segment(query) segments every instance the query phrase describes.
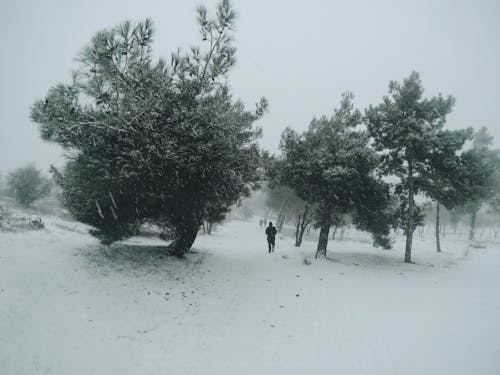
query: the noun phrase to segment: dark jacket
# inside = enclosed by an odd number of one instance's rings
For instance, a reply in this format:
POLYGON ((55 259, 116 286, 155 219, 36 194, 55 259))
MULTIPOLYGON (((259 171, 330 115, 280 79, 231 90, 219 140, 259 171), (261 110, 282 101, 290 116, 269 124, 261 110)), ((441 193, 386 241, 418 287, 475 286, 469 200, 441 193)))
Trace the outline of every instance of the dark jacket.
POLYGON ((268 239, 274 240, 275 237, 277 233, 276 227, 272 226, 273 227, 267 227, 265 233, 266 234, 268 239))

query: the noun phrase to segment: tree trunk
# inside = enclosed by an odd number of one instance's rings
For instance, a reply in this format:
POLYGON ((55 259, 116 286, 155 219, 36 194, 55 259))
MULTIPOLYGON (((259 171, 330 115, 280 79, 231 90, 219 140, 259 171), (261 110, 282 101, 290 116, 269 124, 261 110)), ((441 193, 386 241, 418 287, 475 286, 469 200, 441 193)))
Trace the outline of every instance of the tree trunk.
POLYGON ((338 225, 335 225, 332 233, 332 240, 335 240, 337 231, 338 229, 338 225))
POLYGON ((211 222, 207 222, 207 234, 210 235, 212 234, 213 227, 213 223, 211 222))
POLYGON ((310 206, 306 205, 301 219, 299 219, 301 224, 297 226, 297 234, 295 246, 300 247, 302 242, 303 236, 304 233, 307 226, 310 221, 307 216, 309 211, 309 207, 310 206))
POLYGON ((330 223, 329 221, 325 221, 321 224, 317 250, 315 256, 316 259, 320 255, 326 256, 328 239, 329 235, 330 223))
POLYGON ((473 210, 471 214, 471 218, 469 234, 469 240, 474 240, 475 238, 475 232, 476 216, 477 212, 476 208, 473 208, 473 210))
POLYGON ((167 247, 167 253, 179 257, 183 257, 186 252, 191 248, 196 238, 199 226, 195 224, 189 223, 191 224, 182 224, 175 228, 176 237, 167 247))
POLYGON ((285 220, 285 207, 287 203, 287 200, 284 200, 281 204, 278 213, 277 221, 275 224, 276 227, 278 232, 280 233, 284 224, 285 220))
POLYGON ((408 170, 408 216, 406 226, 406 242, 404 262, 407 263, 412 263, 411 256, 412 247, 412 243, 414 228, 414 202, 413 171, 413 167, 412 162, 410 159, 408 170))
POLYGON ((302 217, 301 218, 300 212, 297 217, 296 227, 295 236, 295 246, 298 247, 300 246, 299 238, 299 234, 300 230, 302 217))
POLYGON ((281 233, 286 217, 285 219, 285 213, 282 211, 280 211, 277 221, 276 225, 277 231, 277 232, 281 233))
POLYGON ((440 218, 440 206, 439 202, 436 202, 436 221, 435 225, 436 245, 436 249, 439 254, 441 252, 440 241, 440 236, 439 238, 440 232, 440 222, 439 224, 440 218))
POLYGON ((418 234, 421 240, 422 238, 423 240, 423 237, 425 230, 425 225, 418 228, 418 234))
POLYGON ((346 225, 342 225, 340 231, 340 239, 342 240, 344 237, 344 235, 347 229, 347 226, 346 225))
POLYGON ((300 247, 303 239, 303 235, 305 231, 306 227, 306 225, 302 224, 301 223, 300 233, 299 231, 298 246, 296 243, 296 246, 300 247))

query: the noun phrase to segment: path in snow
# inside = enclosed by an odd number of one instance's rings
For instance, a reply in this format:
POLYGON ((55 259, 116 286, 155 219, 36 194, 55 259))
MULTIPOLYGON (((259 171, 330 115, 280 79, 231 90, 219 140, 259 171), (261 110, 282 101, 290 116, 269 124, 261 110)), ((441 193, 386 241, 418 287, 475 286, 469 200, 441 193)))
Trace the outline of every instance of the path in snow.
POLYGON ((0 367, 5 374, 290 374, 314 373, 320 374, 500 374, 500 344, 497 338, 500 332, 500 303, 496 289, 500 279, 500 246, 490 243, 483 249, 472 248, 464 241, 445 241, 443 254, 434 254, 432 241, 416 241, 414 255, 417 265, 402 264, 401 242, 391 251, 373 249, 363 236, 353 240, 329 242, 329 253, 332 260, 313 260, 315 244, 312 239, 297 250, 290 238, 278 239, 276 253, 267 254, 264 229, 253 223, 235 221, 225 224, 213 236, 198 236, 193 252, 184 261, 165 256, 156 241, 135 239, 105 249, 85 233, 83 226, 52 220, 45 231, 21 233, 0 233, 0 367), (312 259, 312 265, 303 264, 304 256, 312 259))

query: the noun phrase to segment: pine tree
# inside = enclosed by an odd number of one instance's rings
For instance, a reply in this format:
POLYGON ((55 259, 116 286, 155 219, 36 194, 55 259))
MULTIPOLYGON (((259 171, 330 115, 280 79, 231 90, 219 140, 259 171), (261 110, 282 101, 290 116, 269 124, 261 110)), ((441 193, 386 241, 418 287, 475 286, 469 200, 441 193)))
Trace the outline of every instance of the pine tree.
POLYGON ((318 119, 313 119, 307 131, 300 135, 290 129, 284 131, 281 141, 282 158, 279 162, 282 176, 282 182, 294 189, 297 195, 308 203, 315 206, 315 221, 320 230, 316 256, 326 255, 329 231, 335 216, 349 213, 353 218, 353 223, 359 228, 373 233, 376 244, 389 247, 389 222, 384 219, 389 202, 388 186, 375 176, 378 158, 374 151, 368 147, 369 138, 366 132, 355 130, 361 122, 361 113, 353 108, 353 95, 348 93, 343 95, 340 105, 331 118, 324 116, 318 119))
POLYGON ((227 84, 228 72, 235 62, 235 49, 232 36, 236 15, 228 0, 218 3, 216 17, 210 18, 205 7, 197 8, 201 36, 207 48, 192 47, 187 53, 179 50, 172 54, 168 64, 164 58, 155 62, 152 54, 153 26, 150 19, 134 24, 127 21, 112 29, 98 32, 79 55, 80 66, 71 85, 58 84, 50 90, 45 98, 36 102, 32 110, 32 119, 40 125, 42 138, 62 145, 68 150, 69 160, 57 179, 63 190, 63 203, 77 219, 95 227, 94 234, 107 244, 133 235, 142 221, 152 221, 172 228, 174 235, 168 251, 181 257, 192 245, 201 222, 221 220, 232 204, 258 186, 260 176, 258 171, 259 151, 256 141, 261 131, 252 125, 266 110, 267 102, 262 98, 255 111, 247 111, 242 102, 233 99, 227 84))
POLYGON ((460 171, 461 165, 461 159, 459 153, 467 140, 471 140, 473 131, 471 127, 467 129, 451 131, 447 130, 438 131, 432 140, 433 144, 428 153, 428 157, 429 167, 415 178, 415 184, 417 188, 436 202, 436 215, 435 228, 436 248, 437 252, 441 252, 440 241, 440 205, 445 206, 447 210, 452 210, 461 205, 466 198, 465 193, 461 187, 463 182, 460 171))
POLYGON ((470 216, 469 240, 474 240, 477 215, 483 204, 493 200, 498 193, 500 185, 500 150, 495 150, 490 148, 493 138, 488 133, 487 129, 483 127, 474 135, 473 145, 472 149, 468 150, 461 155, 460 165, 456 172, 458 182, 457 189, 459 189, 464 197, 463 202, 465 205, 465 209, 470 216))
POLYGON ((384 174, 398 177, 401 181, 399 193, 405 195, 405 201, 402 210, 402 222, 406 236, 405 256, 404 261, 408 263, 412 263, 411 256, 413 234, 416 227, 419 211, 415 204, 415 196, 424 185, 418 186, 416 181, 431 168, 430 156, 434 151, 438 142, 436 138, 445 124, 446 117, 451 111, 455 101, 453 97, 449 96, 445 98, 441 95, 427 99, 422 98, 423 94, 423 89, 418 73, 414 72, 401 84, 392 80, 389 85, 389 95, 384 97, 382 103, 377 106, 370 106, 366 111, 365 116, 369 133, 373 137, 375 149, 381 153, 381 166, 384 174))

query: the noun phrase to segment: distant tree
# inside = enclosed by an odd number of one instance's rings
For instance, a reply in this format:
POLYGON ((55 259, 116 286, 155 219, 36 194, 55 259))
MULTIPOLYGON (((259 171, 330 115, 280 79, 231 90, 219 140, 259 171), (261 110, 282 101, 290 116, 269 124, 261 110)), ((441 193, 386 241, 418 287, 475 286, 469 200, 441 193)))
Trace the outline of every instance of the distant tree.
POLYGON ((473 141, 473 149, 478 150, 489 150, 493 142, 494 137, 490 135, 487 128, 483 126, 474 134, 473 141))
POLYGON ((314 206, 304 201, 302 201, 300 206, 297 207, 296 212, 296 221, 295 242, 295 246, 300 247, 302 243, 304 233, 307 227, 310 226, 314 219, 316 210, 314 206))
POLYGON ((275 182, 268 185, 266 188, 267 195, 266 200, 266 204, 272 211, 276 212, 277 219, 275 224, 278 232, 281 233, 283 226, 290 217, 296 214, 297 210, 301 209, 303 205, 303 201, 298 197, 292 189, 284 185, 275 182))
MULTIPOLYGON (((490 203, 490 207, 492 210, 496 215, 500 215, 500 191, 497 191, 497 194, 491 199, 490 203)), ((499 189, 497 190, 500 190, 500 186, 499 189)))
POLYGON ((472 128, 452 131, 448 130, 438 131, 429 141, 430 144, 427 153, 427 159, 428 167, 421 170, 419 174, 415 176, 415 185, 417 189, 434 200, 436 203, 436 213, 435 228, 436 248, 437 252, 441 252, 440 241, 440 205, 445 206, 447 210, 452 210, 461 205, 466 198, 465 193, 461 187, 463 183, 460 171, 462 166, 459 154, 466 141, 472 138, 472 128))
POLYGON ((228 0, 223 0, 218 4, 215 18, 208 17, 206 8, 198 7, 198 20, 201 36, 207 47, 204 51, 194 46, 187 53, 179 50, 171 55, 170 64, 163 59, 154 62, 152 50, 153 28, 150 18, 135 25, 127 21, 112 29, 98 32, 79 55, 80 66, 71 85, 59 84, 49 90, 48 96, 34 104, 31 118, 39 124, 43 139, 61 144, 69 151, 69 160, 57 179, 62 189, 63 204, 79 220, 96 227, 92 233, 107 244, 131 236, 140 221, 150 221, 173 228, 174 237, 167 250, 180 257, 192 246, 202 222, 221 220, 235 202, 257 187, 261 178, 258 171, 259 152, 257 142, 261 131, 252 125, 266 111, 267 103, 263 98, 253 111, 248 111, 241 101, 234 100, 227 85, 228 72, 235 63, 236 49, 231 38, 236 15, 228 0))
POLYGON ((337 232, 340 227, 341 231, 341 237, 342 237, 344 229, 348 224, 348 215, 343 214, 345 215, 332 215, 332 223, 333 229, 332 236, 332 240, 336 239, 337 232))
POLYGON ((475 230, 477 214, 481 208, 485 203, 493 201, 498 194, 500 183, 500 151, 490 149, 493 137, 489 136, 486 128, 481 128, 474 136, 473 147, 462 154, 460 167, 456 172, 459 184, 457 188, 461 191, 464 197, 463 200, 466 212, 470 215, 469 240, 475 239, 475 230))
POLYGON ((245 205, 241 207, 239 211, 242 218, 246 220, 247 220, 251 219, 254 215, 255 213, 251 207, 245 205))
POLYGON ((265 187, 267 194, 266 205, 278 213, 277 231, 280 232, 287 216, 295 216, 295 246, 300 247, 302 243, 303 235, 307 227, 312 223, 315 213, 315 207, 301 199, 294 190, 287 186, 283 181, 283 171, 281 167, 281 162, 274 156, 270 157, 267 153, 262 159, 264 168, 268 183, 265 187))
POLYGON ((31 164, 24 167, 16 169, 8 175, 7 185, 10 192, 14 197, 17 203, 25 207, 29 207, 34 202, 46 196, 50 193, 50 181, 45 177, 43 177, 41 173, 34 165, 31 164))
POLYGON ((454 98, 450 96, 444 97, 440 95, 429 99, 422 98, 423 89, 418 73, 412 72, 410 76, 401 84, 392 80, 389 85, 389 95, 384 97, 382 103, 377 106, 370 106, 366 111, 366 121, 369 133, 374 139, 373 145, 377 151, 381 152, 381 168, 384 174, 398 177, 401 181, 399 193, 405 196, 405 202, 402 208, 402 223, 406 236, 406 241, 404 262, 412 263, 411 256, 413 234, 415 229, 418 211, 414 197, 420 190, 425 193, 426 184, 416 182, 420 176, 425 176, 427 171, 432 167, 430 157, 436 149, 439 144, 442 129, 446 121, 445 116, 450 113, 454 104, 454 98))
POLYGON ((373 233, 376 244, 389 248, 389 223, 383 219, 389 202, 388 186, 377 178, 375 172, 379 160, 374 151, 368 147, 369 138, 366 132, 355 130, 361 122, 361 113, 353 108, 352 93, 343 94, 339 107, 331 118, 324 116, 311 122, 309 129, 300 135, 290 129, 286 129, 282 136, 280 147, 283 155, 279 161, 283 183, 290 187, 307 203, 315 206, 315 222, 320 231, 316 255, 326 255, 329 231, 333 221, 333 216, 350 213, 356 226, 373 233))

